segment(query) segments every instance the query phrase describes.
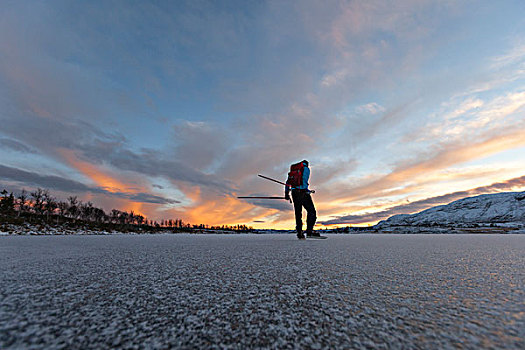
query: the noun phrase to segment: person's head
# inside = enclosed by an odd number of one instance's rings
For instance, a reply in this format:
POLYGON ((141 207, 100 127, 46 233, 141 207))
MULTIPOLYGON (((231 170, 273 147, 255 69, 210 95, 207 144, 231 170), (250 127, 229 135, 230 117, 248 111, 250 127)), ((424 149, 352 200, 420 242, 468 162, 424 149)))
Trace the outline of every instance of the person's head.
POLYGON ((307 160, 303 160, 302 162, 307 168, 309 166, 309 162, 307 160))

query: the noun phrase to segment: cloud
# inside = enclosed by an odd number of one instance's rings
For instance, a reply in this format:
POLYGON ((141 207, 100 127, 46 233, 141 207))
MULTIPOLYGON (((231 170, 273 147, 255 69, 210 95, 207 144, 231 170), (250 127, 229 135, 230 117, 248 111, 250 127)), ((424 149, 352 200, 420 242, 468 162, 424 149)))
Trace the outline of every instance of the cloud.
MULTIPOLYGON (((316 176, 316 184, 320 189, 318 198, 328 206, 334 207, 334 202, 364 200, 408 192, 419 186, 419 191, 432 172, 522 146, 520 134, 523 130, 519 116, 522 100, 519 91, 490 99, 469 96, 458 104, 454 101, 448 106, 451 110, 445 116, 438 112, 428 117, 426 113, 430 103, 436 103, 435 97, 429 98, 430 93, 416 95, 393 107, 383 103, 365 105, 368 111, 378 113, 368 120, 359 120, 353 116, 347 120, 336 117, 336 112, 344 105, 342 96, 352 96, 348 91, 341 95, 325 93, 321 90, 311 94, 307 99, 290 101, 290 108, 286 113, 255 116, 242 128, 242 134, 250 135, 249 145, 238 147, 228 154, 219 172, 221 176, 234 179, 241 190, 267 189, 251 178, 260 172, 279 177, 286 173, 287 165, 297 159, 308 158, 317 161, 322 159, 322 151, 334 151, 324 144, 334 145, 330 132, 339 128, 346 123, 347 129, 338 136, 337 150, 350 155, 356 142, 364 153, 354 154, 353 166, 347 168, 337 176, 316 176), (383 175, 370 174, 360 179, 350 175, 364 163, 378 161, 366 158, 377 148, 384 149, 383 155, 390 164, 382 164, 383 175), (423 124, 416 135, 412 134, 413 128, 423 124), (307 156, 296 150, 307 150, 307 156), (296 145, 288 141, 293 138, 296 145), (439 133, 430 135, 434 130, 439 133), (294 130, 292 137, 289 130, 294 130)), ((315 170, 314 175, 323 173, 331 175, 330 167, 336 169, 345 162, 333 159, 315 170)), ((367 89, 348 77, 337 82, 344 86, 357 86, 367 89)), ((322 87, 327 77, 325 73, 318 82, 322 87)), ((364 112, 356 107, 356 113, 364 112)), ((339 205, 339 210, 344 210, 344 206, 339 205)), ((335 207, 329 211, 336 211, 335 207)))
POLYGON ((374 222, 399 214, 410 214, 424 210, 436 205, 446 204, 453 201, 466 197, 497 192, 506 191, 517 189, 519 190, 525 188, 525 176, 511 179, 506 181, 494 183, 490 185, 479 187, 464 191, 459 191, 438 196, 428 198, 408 203, 395 206, 382 211, 363 214, 342 216, 322 222, 323 225, 346 224, 358 224, 374 222))
POLYGON ((502 55, 497 56, 492 59, 491 69, 496 70, 504 69, 510 66, 521 66, 521 68, 524 68, 525 60, 525 44, 521 43, 518 43, 508 52, 502 55))
POLYGON ((442 26, 450 19, 461 13, 461 8, 467 6, 445 2, 436 3, 431 1, 397 1, 393 3, 386 3, 382 1, 348 1, 344 2, 336 2, 324 7, 330 10, 315 8, 327 24, 321 25, 312 20, 312 30, 320 40, 320 46, 331 58, 326 62, 326 71, 320 85, 330 90, 341 89, 351 92, 353 86, 359 86, 359 89, 366 89, 388 84, 395 88, 396 78, 413 73, 427 59, 437 51, 442 26), (331 11, 327 17, 326 11, 331 11))
POLYGON ((168 204, 175 204, 180 203, 180 201, 172 199, 165 198, 160 196, 154 195, 147 193, 140 193, 128 194, 120 193, 118 194, 133 201, 134 201, 142 203, 163 204, 161 205, 168 204))
POLYGON ((137 153, 124 148, 113 150, 113 153, 104 156, 86 149, 83 156, 92 161, 96 161, 101 159, 117 169, 131 171, 140 174, 150 176, 162 176, 175 183, 182 182, 199 186, 219 194, 232 193, 234 185, 228 181, 192 168, 186 164, 178 160, 167 159, 162 155, 153 150, 147 150, 137 153))
POLYGON ((109 191, 103 188, 97 187, 90 187, 80 182, 53 175, 43 175, 15 168, 0 165, 0 178, 30 186, 39 186, 49 189, 73 193, 91 193, 107 195, 113 197, 148 203, 159 204, 172 204, 179 203, 179 201, 168 199, 158 196, 146 193, 126 193, 113 191, 109 191))
MULTIPOLYGON (((258 172, 280 178, 285 177, 289 164, 307 158, 313 166, 312 182, 319 191, 317 197, 333 214, 345 210, 344 200, 372 200, 415 189, 428 192, 434 182, 427 180, 441 170, 521 145, 511 126, 520 131, 523 95, 516 87, 523 74, 523 51, 519 47, 488 61, 492 79, 479 90, 472 80, 463 70, 487 59, 461 61, 456 45, 479 54, 468 42, 482 37, 463 35, 473 22, 467 3, 406 0, 389 3, 378 1, 330 1, 326 3, 305 0, 300 2, 242 2, 233 7, 214 2, 130 3, 82 3, 63 5, 11 3, 0 5, 0 47, 5 54, 0 64, 0 102, 3 106, 0 145, 4 151, 37 149, 36 161, 54 169, 76 168, 79 184, 87 177, 99 188, 114 193, 170 193, 182 203, 171 211, 193 220, 249 220, 261 217, 268 222, 285 218, 286 208, 275 203, 246 203, 232 198, 240 193, 281 193, 281 189, 256 178, 258 172), (440 106, 452 93, 455 97, 440 106), (451 23, 467 23, 459 28, 451 23)), ((141 210, 164 213, 165 207, 144 206, 141 210)))
POLYGON ((391 128, 400 124, 401 120, 407 117, 409 109, 417 100, 413 100, 408 102, 403 103, 395 107, 385 111, 382 115, 371 124, 363 129, 359 129, 359 133, 367 137, 372 137, 378 130, 391 128))
POLYGON ((275 212, 270 210, 256 207, 240 200, 231 197, 217 198, 204 197, 202 201, 198 201, 194 206, 186 209, 182 215, 187 218, 186 220, 190 222, 204 222, 213 225, 219 225, 226 224, 230 225, 249 222, 256 220, 262 220, 270 213, 275 212))
MULTIPOLYGON (((91 124, 80 120, 55 120, 43 119, 30 114, 22 117, 16 116, 4 118, 2 132, 12 136, 30 146, 41 151, 41 153, 59 161, 66 161, 71 164, 71 158, 64 158, 62 150, 66 150, 80 160, 89 162, 93 164, 107 164, 121 170, 132 171, 138 174, 150 176, 162 176, 174 182, 180 181, 199 185, 220 193, 231 193, 233 189, 232 185, 226 181, 194 168, 181 159, 171 158, 160 150, 144 149, 136 152, 129 149, 129 140, 119 133, 106 132, 91 124)), ((200 140, 197 136, 194 144, 188 145, 197 147, 200 140)), ((184 153, 184 149, 180 151, 184 153)))
POLYGON ((3 147, 22 153, 36 153, 33 149, 20 142, 17 141, 9 138, 0 138, 0 146, 3 147))
POLYGON ((480 108, 484 105, 484 101, 478 98, 476 98, 470 97, 472 98, 468 98, 459 105, 456 109, 449 113, 443 116, 442 119, 447 120, 453 120, 465 115, 466 113, 480 108))
MULTIPOLYGON (((525 131, 525 121, 522 116, 525 105, 524 91, 516 90, 484 100, 470 96, 458 100, 455 96, 446 104, 444 109, 437 112, 423 125, 414 130, 406 129, 399 135, 399 141, 390 143, 388 152, 394 155, 390 166, 392 171, 382 171, 385 174, 361 179, 357 186, 350 187, 346 185, 345 191, 329 192, 336 198, 345 198, 349 201, 409 191, 414 188, 414 184, 420 183, 430 176, 433 172, 466 162, 484 158, 490 155, 523 146, 525 141, 522 136, 525 131), (406 152, 404 157, 398 156, 406 152)), ((365 136, 375 129, 383 127, 383 122, 377 122, 370 126, 365 126, 365 136)), ((397 119, 398 112, 387 112, 381 119, 397 119)))
POLYGON ((226 130, 221 126, 216 123, 202 122, 196 122, 184 121, 174 126, 174 141, 176 144, 175 155, 180 162, 194 169, 206 169, 210 167, 226 152, 229 147, 232 137, 231 133, 226 130))
MULTIPOLYGON (((244 201, 253 205, 261 208, 265 208, 280 211, 287 212, 289 213, 291 209, 292 208, 290 203, 284 200, 259 199, 245 199, 244 201)), ((266 196, 263 194, 250 194, 246 196, 266 196)))
POLYGON ((525 145, 525 140, 522 136, 525 132, 525 125, 517 125, 513 127, 493 130, 472 140, 460 140, 436 146, 437 149, 422 153, 404 162, 398 162, 393 170, 387 174, 378 176, 370 181, 365 180, 356 186, 350 187, 343 185, 337 186, 337 190, 327 189, 325 196, 334 200, 349 202, 366 199, 376 198, 410 192, 419 183, 425 182, 429 175, 436 171, 458 164, 480 158, 525 145))
POLYGON ((385 112, 385 108, 377 103, 376 102, 372 102, 364 105, 359 106, 356 108, 356 112, 362 114, 364 113, 369 114, 376 114, 380 113, 385 112))
POLYGON ((72 180, 53 175, 43 175, 14 168, 2 165, 0 165, 0 175, 3 179, 7 179, 29 185, 40 186, 67 192, 85 192, 93 190, 98 193, 101 190, 93 189, 77 181, 72 180))
POLYGON ((339 83, 345 79, 349 74, 349 71, 346 69, 342 69, 340 70, 326 75, 322 78, 321 82, 321 86, 328 88, 333 86, 339 83))

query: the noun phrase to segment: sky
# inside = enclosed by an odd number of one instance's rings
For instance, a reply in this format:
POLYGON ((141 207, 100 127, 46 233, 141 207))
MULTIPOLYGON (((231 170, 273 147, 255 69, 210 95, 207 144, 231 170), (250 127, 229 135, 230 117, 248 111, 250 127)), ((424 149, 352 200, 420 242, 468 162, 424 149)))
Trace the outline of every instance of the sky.
POLYGON ((373 224, 394 214, 411 213, 468 196, 525 189, 525 4, 524 0, 478 1, 375 0, 359 1, 20 1, 0 1, 0 186, 14 192, 44 187, 61 200, 73 195, 105 209, 131 210, 156 220, 178 218, 194 224, 223 225, 245 224, 257 228, 295 228, 291 203, 277 200, 239 200, 236 196, 282 196, 284 187, 256 176, 261 174, 285 181, 290 164, 307 159, 311 169, 310 185, 317 210, 318 227, 373 224))

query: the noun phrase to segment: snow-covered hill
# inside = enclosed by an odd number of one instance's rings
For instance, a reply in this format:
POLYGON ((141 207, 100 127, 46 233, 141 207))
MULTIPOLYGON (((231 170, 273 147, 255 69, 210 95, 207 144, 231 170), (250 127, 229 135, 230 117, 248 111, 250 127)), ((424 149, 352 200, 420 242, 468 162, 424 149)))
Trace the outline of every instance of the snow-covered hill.
POLYGON ((393 216, 386 220, 382 221, 376 225, 376 229, 383 229, 395 226, 412 226, 416 227, 421 226, 462 226, 476 224, 513 224, 513 226, 521 226, 525 225, 525 191, 523 192, 508 192, 502 193, 481 195, 458 200, 446 205, 442 205, 431 208, 415 214, 403 214, 393 216))

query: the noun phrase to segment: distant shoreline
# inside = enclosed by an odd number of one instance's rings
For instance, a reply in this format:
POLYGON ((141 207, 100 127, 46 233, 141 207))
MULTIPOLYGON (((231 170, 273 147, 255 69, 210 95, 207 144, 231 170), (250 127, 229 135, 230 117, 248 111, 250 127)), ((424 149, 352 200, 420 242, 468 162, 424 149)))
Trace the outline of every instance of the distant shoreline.
MULTIPOLYGON (((73 228, 45 225, 24 223, 19 225, 11 224, 5 224, 0 227, 0 236, 59 236, 82 235, 124 235, 128 234, 132 235, 171 234, 192 234, 201 235, 218 234, 216 235, 241 234, 259 235, 270 234, 295 234, 295 230, 255 229, 250 232, 244 232, 229 230, 199 229, 183 230, 171 230, 167 228, 155 231, 129 230, 125 231, 115 230, 103 230, 86 227, 73 228)), ((380 229, 373 226, 368 228, 323 229, 318 231, 322 234, 353 235, 360 234, 390 235, 391 234, 525 234, 525 228, 523 225, 519 226, 490 224, 482 225, 480 224, 476 225, 470 224, 463 227, 452 227, 448 226, 436 227, 412 226, 396 226, 380 229)))

